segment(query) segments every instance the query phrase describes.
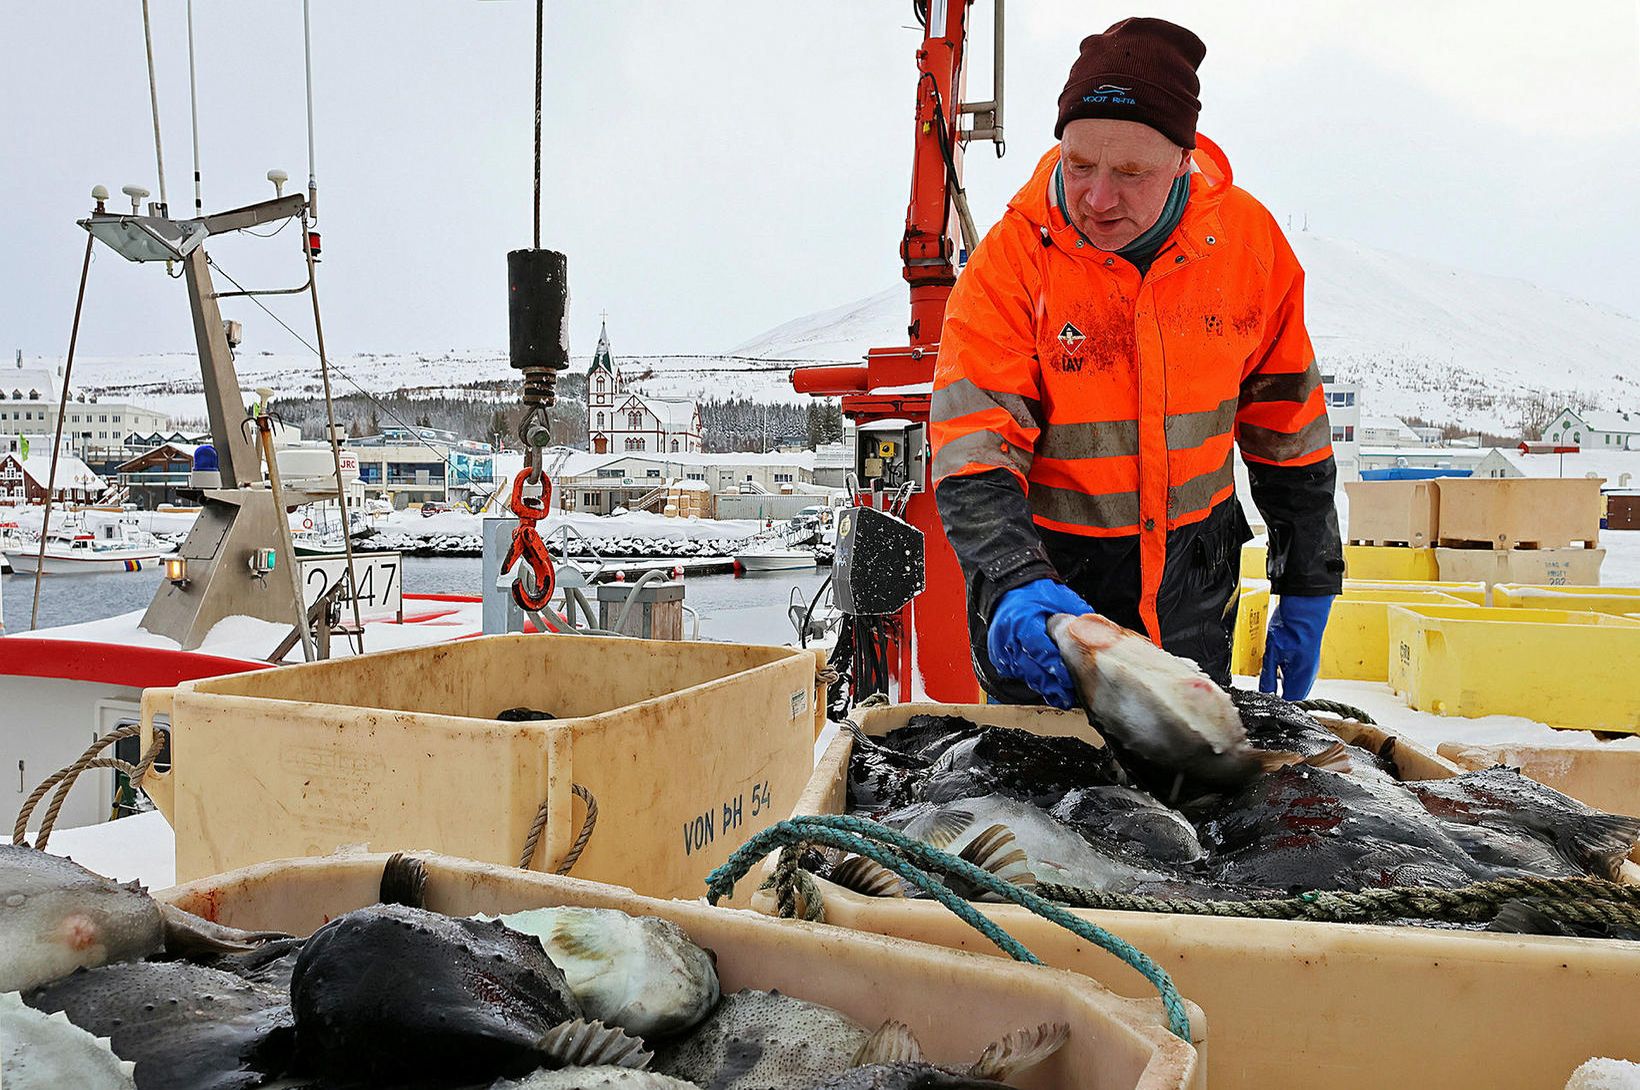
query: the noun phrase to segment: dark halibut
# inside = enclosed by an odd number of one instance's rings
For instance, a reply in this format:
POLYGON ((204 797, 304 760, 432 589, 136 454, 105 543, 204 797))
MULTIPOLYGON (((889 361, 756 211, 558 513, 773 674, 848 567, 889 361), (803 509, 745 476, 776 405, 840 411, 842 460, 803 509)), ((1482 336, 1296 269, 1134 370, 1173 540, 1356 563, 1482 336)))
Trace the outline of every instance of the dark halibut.
POLYGON ((245 979, 228 972, 185 962, 128 962, 79 971, 24 994, 24 1001, 43 1012, 65 1011, 70 1021, 96 1036, 111 1038, 111 1046, 120 1059, 134 1061, 138 1090, 236 1090, 258 1086, 287 1067, 293 1041, 293 1026, 288 993, 275 986, 245 979))

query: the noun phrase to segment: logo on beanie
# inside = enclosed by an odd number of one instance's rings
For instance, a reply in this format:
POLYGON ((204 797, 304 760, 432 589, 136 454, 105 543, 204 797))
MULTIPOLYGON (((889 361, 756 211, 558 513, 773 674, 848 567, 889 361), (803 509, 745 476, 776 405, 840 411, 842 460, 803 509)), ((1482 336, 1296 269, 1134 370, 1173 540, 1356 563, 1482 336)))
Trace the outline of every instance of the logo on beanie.
POLYGON ((1074 357, 1079 355, 1085 341, 1085 335, 1070 322, 1066 322, 1057 337, 1068 356, 1074 357))
POLYGON ((1089 93, 1083 96, 1082 102, 1086 104, 1115 104, 1136 105, 1136 99, 1131 97, 1132 88, 1107 84, 1103 84, 1089 93))

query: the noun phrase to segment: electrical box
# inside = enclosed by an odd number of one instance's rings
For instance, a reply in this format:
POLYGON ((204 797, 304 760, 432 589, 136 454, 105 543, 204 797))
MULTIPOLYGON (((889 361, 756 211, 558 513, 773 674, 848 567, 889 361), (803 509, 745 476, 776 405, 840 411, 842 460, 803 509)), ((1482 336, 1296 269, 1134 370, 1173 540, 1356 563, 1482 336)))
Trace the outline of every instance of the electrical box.
POLYGON ((277 555, 273 548, 256 548, 250 553, 249 566, 253 574, 259 576, 265 576, 275 570, 277 555))
POLYGON ((861 425, 857 433, 856 452, 856 475, 863 489, 870 490, 879 482, 885 491, 897 490, 909 482, 915 490, 921 490, 925 480, 927 449, 925 424, 902 419, 890 419, 861 425))

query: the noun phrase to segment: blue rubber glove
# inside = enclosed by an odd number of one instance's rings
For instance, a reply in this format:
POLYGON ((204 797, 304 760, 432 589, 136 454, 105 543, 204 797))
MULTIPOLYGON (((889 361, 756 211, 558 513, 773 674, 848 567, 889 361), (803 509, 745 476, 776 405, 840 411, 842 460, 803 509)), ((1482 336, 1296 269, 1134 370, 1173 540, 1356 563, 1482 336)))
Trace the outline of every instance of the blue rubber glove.
POLYGON ((1279 672, 1282 699, 1301 700, 1307 697, 1318 675, 1322 640, 1334 595, 1303 596, 1282 595, 1274 610, 1268 626, 1265 652, 1259 686, 1261 692, 1276 693, 1279 672))
POLYGON ((1076 695, 1068 670, 1046 628, 1049 617, 1058 613, 1077 615, 1095 612, 1081 597, 1056 580, 1042 578, 1007 591, 996 606, 988 632, 987 647, 992 664, 1001 675, 1023 681, 1055 708, 1070 709, 1076 705, 1076 695))

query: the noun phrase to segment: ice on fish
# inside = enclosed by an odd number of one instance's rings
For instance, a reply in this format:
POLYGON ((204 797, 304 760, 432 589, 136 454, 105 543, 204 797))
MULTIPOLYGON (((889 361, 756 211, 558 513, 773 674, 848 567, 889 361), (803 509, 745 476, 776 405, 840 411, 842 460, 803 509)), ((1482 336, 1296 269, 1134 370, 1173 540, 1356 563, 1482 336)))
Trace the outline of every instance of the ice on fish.
POLYGON ((17 992, 0 994, 0 1084, 12 1090, 136 1090, 133 1061, 120 1059, 112 1050, 109 1037, 97 1037, 72 1023, 62 1011, 49 1014, 28 1007, 17 992))

